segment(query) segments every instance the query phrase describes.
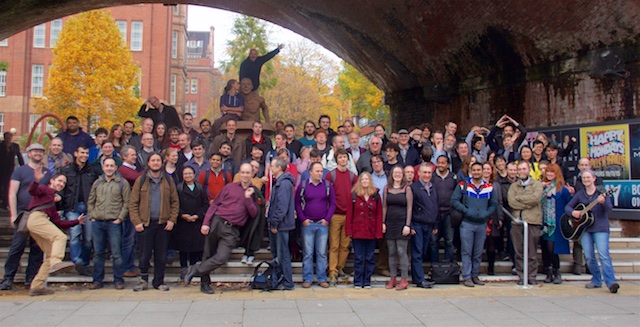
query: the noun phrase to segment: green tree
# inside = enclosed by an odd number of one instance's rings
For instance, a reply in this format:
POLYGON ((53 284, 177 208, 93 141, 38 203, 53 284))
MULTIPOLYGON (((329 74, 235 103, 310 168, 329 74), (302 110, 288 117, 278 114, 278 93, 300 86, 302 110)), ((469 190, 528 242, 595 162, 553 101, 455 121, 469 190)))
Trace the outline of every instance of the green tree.
MULTIPOLYGON (((256 18, 242 15, 234 20, 233 28, 231 32, 234 36, 232 40, 227 41, 227 47, 226 52, 230 60, 221 62, 221 65, 226 73, 236 79, 239 74, 239 69, 241 64, 248 56, 249 50, 256 49, 259 55, 263 55, 274 49, 269 49, 268 33, 265 21, 256 18)), ((260 89, 265 90, 272 89, 278 81, 273 75, 273 62, 277 57, 265 64, 262 69, 260 85, 260 89)))
POLYGON ((78 14, 66 21, 53 52, 53 58, 48 80, 41 99, 37 99, 35 106, 38 113, 51 112, 61 117, 72 115, 80 117, 87 124, 89 131, 98 124, 107 127, 134 118, 140 101, 137 95, 136 88, 138 77, 138 67, 129 51, 113 18, 107 11, 95 10, 78 14))
POLYGON ((380 90, 355 68, 344 61, 341 64, 342 68, 338 77, 338 82, 340 86, 342 100, 351 101, 351 112, 354 114, 359 113, 361 117, 365 117, 370 119, 387 122, 389 121, 389 107, 383 103, 384 93, 380 90))

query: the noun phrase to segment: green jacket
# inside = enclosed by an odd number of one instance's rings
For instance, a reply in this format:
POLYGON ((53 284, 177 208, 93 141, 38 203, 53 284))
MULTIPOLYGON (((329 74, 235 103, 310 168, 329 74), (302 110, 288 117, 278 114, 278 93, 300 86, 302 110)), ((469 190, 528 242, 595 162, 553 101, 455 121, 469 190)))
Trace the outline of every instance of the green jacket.
POLYGON ((508 192, 508 202, 514 216, 523 220, 532 225, 542 225, 542 213, 541 200, 543 193, 542 183, 532 178, 532 183, 524 187, 519 180, 511 185, 508 192))
POLYGON ((126 219, 128 212, 130 194, 131 190, 129 184, 120 174, 116 173, 113 179, 107 182, 103 174, 92 185, 87 205, 88 219, 99 220, 113 220, 118 219, 122 221, 126 219))

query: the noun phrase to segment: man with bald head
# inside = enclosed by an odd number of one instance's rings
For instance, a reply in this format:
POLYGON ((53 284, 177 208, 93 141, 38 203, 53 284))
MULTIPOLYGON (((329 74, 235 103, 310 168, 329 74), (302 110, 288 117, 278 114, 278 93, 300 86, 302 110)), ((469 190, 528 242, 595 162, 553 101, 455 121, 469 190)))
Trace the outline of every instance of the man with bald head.
POLYGON ((138 116, 146 118, 150 118, 153 120, 154 126, 161 122, 165 123, 167 131, 172 127, 176 127, 181 128, 182 124, 179 116, 175 108, 160 102, 156 96, 152 95, 148 99, 141 107, 138 113, 138 116))
POLYGON ((262 66, 267 62, 277 55, 284 46, 284 44, 279 44, 278 48, 262 56, 258 56, 258 52, 255 48, 250 50, 249 55, 241 64, 239 75, 241 81, 244 78, 249 78, 253 85, 252 91, 256 91, 260 85, 260 75, 262 66))
POLYGON ((229 183, 225 186, 209 207, 205 215, 200 232, 206 236, 203 257, 203 261, 190 266, 184 280, 186 286, 189 286, 193 276, 201 276, 201 292, 212 295, 214 292, 210 285, 210 273, 228 262, 232 251, 240 238, 240 228, 246 223, 247 219, 256 217, 258 213, 258 207, 256 203, 256 189, 252 184, 252 166, 248 163, 244 163, 239 168, 240 182, 229 183))
POLYGON ((356 167, 359 174, 365 171, 371 173, 372 171, 371 163, 370 163, 372 155, 381 155, 386 162, 386 153, 382 149, 382 141, 379 137, 373 136, 369 141, 369 149, 361 154, 356 164, 356 167))

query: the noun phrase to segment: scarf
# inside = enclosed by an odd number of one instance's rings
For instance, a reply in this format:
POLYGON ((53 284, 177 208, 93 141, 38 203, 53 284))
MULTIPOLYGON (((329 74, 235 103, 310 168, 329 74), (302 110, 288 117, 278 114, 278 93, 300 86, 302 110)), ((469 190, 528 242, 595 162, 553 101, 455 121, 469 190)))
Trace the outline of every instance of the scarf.
POLYGON ((541 200, 542 206, 543 220, 543 224, 542 233, 551 236, 554 234, 556 226, 556 201, 555 197, 556 193, 556 183, 554 180, 550 185, 546 186, 543 191, 543 196, 541 200))

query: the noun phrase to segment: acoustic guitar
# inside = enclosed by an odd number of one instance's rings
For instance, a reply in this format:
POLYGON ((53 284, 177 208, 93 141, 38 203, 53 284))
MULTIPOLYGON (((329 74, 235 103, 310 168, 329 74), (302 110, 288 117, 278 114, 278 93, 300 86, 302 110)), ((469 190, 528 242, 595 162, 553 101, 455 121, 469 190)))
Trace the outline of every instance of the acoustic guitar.
MULTIPOLYGON (((579 240, 587 229, 593 225, 594 221, 594 216, 591 210, 594 206, 598 204, 598 198, 586 206, 583 204, 579 204, 573 209, 581 212, 579 218, 574 218, 573 216, 565 214, 561 217, 560 228, 563 237, 568 240, 575 241, 579 240)), ((606 197, 616 192, 618 188, 612 188, 601 194, 606 197)))

